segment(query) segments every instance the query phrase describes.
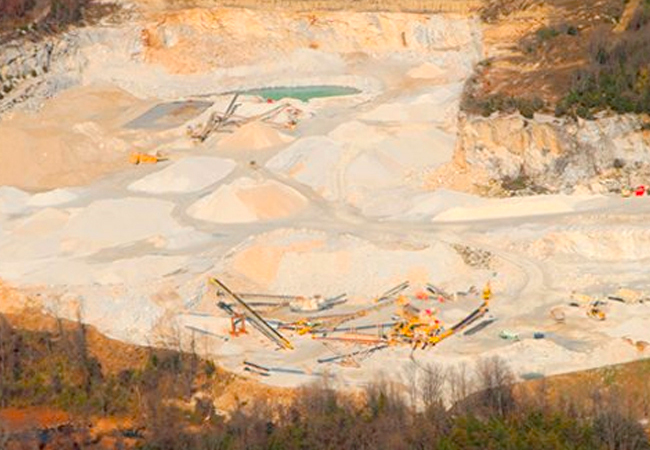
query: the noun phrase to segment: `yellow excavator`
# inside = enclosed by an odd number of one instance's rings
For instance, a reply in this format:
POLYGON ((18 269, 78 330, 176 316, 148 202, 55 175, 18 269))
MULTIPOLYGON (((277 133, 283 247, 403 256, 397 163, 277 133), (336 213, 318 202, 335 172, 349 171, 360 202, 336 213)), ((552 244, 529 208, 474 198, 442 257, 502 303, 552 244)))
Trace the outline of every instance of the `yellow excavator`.
POLYGON ((589 295, 572 292, 571 298, 574 301, 570 304, 573 306, 579 306, 586 307, 586 313, 589 318, 599 321, 603 321, 607 318, 604 309, 605 302, 595 299, 589 295))
POLYGON ((606 314, 602 307, 603 303, 597 300, 588 304, 587 310, 587 314, 589 318, 600 321, 604 321, 606 318, 606 314))

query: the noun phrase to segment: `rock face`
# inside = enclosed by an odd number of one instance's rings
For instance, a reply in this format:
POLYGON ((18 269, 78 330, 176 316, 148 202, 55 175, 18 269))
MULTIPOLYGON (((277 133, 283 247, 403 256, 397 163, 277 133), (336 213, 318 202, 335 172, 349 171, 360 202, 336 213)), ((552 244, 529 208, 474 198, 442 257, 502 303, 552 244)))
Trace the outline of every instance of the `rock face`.
MULTIPOLYGON (((331 53, 340 55, 355 54, 361 51, 370 55, 397 53, 413 56, 442 58, 442 54, 455 50, 472 50, 479 46, 480 36, 477 20, 453 16, 398 13, 375 13, 321 12, 317 14, 302 14, 278 10, 270 14, 267 10, 212 9, 188 9, 162 13, 157 21, 142 29, 141 38, 145 60, 162 66, 171 73, 199 73, 217 69, 282 60, 285 65, 290 63, 288 58, 298 52, 294 65, 308 65, 310 56, 331 53)), ((341 65, 341 60, 335 58, 330 61, 330 65, 341 65)))
POLYGON ((33 42, 26 39, 18 39, 2 46, 0 53, 0 114, 10 109, 16 104, 29 99, 39 89, 44 89, 52 93, 66 87, 71 83, 67 78, 78 75, 79 71, 72 70, 82 62, 77 59, 78 41, 74 36, 68 35, 49 37, 37 42, 33 42), (54 71, 60 75, 55 79, 46 75, 54 71))
POLYGON ((3 52, 0 56, 0 62, 2 69, 2 79, 7 81, 6 86, 13 79, 17 80, 27 77, 33 70, 37 74, 49 70, 54 46, 53 41, 47 41, 43 43, 33 43, 23 42, 3 48, 3 52))
POLYGON ((570 191, 580 185, 592 191, 615 190, 626 184, 643 184, 644 174, 650 173, 650 133, 644 129, 642 119, 633 115, 605 117, 592 121, 561 119, 543 116, 530 120, 518 115, 502 117, 465 117, 461 119, 459 135, 455 158, 456 163, 469 170, 483 170, 496 180, 525 178, 528 182, 551 192, 570 191))

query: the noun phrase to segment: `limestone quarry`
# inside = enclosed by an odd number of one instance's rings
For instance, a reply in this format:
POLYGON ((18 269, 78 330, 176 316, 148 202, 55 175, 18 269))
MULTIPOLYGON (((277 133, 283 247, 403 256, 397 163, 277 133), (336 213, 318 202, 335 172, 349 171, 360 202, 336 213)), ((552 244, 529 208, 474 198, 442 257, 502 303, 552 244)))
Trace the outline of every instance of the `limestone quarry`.
POLYGON ((1 312, 35 306, 66 319, 80 317, 111 337, 137 344, 187 347, 196 340, 198 351, 224 368, 274 385, 297 386, 329 373, 340 386, 359 386, 381 375, 400 381, 410 361, 453 366, 497 354, 506 359, 520 378, 568 372, 649 357, 650 333, 649 286, 650 203, 645 196, 621 197, 622 180, 632 187, 647 182, 650 136, 638 115, 620 115, 573 121, 544 114, 475 116, 459 109, 464 89, 480 62, 504 49, 504 42, 479 17, 480 2, 453 0, 401 8, 343 10, 326 2, 319 9, 288 1, 265 9, 253 1, 242 5, 141 1, 120 3, 121 15, 33 42, 18 39, 0 46, 0 72, 5 88, 0 109, 0 280, 25 295, 0 299, 1 312), (407 304, 416 314, 434 316, 448 329, 482 306, 477 322, 423 348, 422 342, 390 342, 389 333, 407 304), (214 277, 238 294, 267 324, 291 343, 292 349, 283 349, 250 324, 256 321, 211 282, 214 277), (314 97, 272 99, 273 88, 300 88, 314 97), (525 177, 526 185, 509 197, 506 187, 525 177), (616 297, 620 289, 636 293, 636 302, 616 297), (604 321, 589 316, 595 306, 607 313, 604 321), (238 321, 250 322, 246 334, 237 335, 238 321))

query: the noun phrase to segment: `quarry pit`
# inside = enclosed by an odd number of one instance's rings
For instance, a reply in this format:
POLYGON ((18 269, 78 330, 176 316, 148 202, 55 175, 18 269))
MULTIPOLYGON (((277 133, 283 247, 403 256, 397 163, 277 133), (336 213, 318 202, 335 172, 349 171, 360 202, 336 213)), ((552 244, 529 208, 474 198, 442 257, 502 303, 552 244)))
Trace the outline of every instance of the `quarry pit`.
MULTIPOLYGON (((469 129, 459 106, 465 83, 491 50, 484 42, 484 26, 474 12, 456 8, 426 13, 263 10, 231 7, 166 8, 154 3, 132 9, 132 19, 73 29, 14 56, 8 50, 1 65, 5 75, 30 73, 0 103, 0 280, 25 294, 0 305, 4 312, 35 306, 53 314, 90 323, 109 336, 135 344, 194 348, 229 370, 281 386, 298 386, 328 374, 342 386, 357 386, 382 376, 399 381, 413 363, 423 366, 432 361, 451 368, 493 355, 503 356, 521 378, 574 371, 648 357, 650 337, 649 303, 609 301, 606 321, 593 321, 585 312, 590 302, 569 306, 580 295, 604 299, 622 289, 648 292, 650 201, 586 189, 504 198, 478 196, 493 175, 470 168, 476 161, 507 168, 516 148, 495 149, 474 141, 524 132, 476 122, 469 129), (408 281, 404 296, 415 308, 432 311, 445 324, 455 323, 481 304, 484 287, 491 289, 488 324, 473 334, 456 334, 426 349, 399 344, 368 353, 366 344, 355 341, 327 341, 279 327, 295 349, 283 351, 254 329, 238 337, 230 334, 232 323, 208 279, 216 277, 235 291, 260 295, 333 298, 344 293, 348 301, 322 313, 297 313, 282 305, 260 312, 272 324, 317 320, 326 314, 350 314, 372 307, 384 291, 408 281), (205 127, 236 104, 235 125, 209 130, 205 127), (279 370, 261 377, 246 371, 245 362, 279 370), (329 363, 328 358, 357 353, 356 366, 329 363), (449 299, 425 294, 428 283, 454 295, 449 299), (155 164, 130 164, 133 154, 154 157, 155 164), (562 321, 551 313, 561 309, 562 321)), ((398 303, 350 320, 345 326, 354 330, 394 320, 398 303)), ((532 158, 538 162, 555 154, 550 137, 535 135, 546 147, 532 158)), ((638 148, 634 137, 622 132, 616 148, 638 148)), ((545 127, 544 118, 530 127, 545 127)))

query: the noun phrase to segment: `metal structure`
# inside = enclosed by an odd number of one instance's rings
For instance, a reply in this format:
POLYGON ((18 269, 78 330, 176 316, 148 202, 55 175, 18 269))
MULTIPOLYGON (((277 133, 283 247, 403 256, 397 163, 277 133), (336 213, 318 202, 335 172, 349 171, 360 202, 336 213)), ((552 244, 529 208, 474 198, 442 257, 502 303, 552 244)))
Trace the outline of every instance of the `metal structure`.
POLYGON ((229 289, 226 285, 216 278, 211 278, 210 282, 227 294, 243 311, 242 313, 251 324, 263 335, 283 349, 292 349, 294 348, 290 341, 287 339, 274 328, 253 309, 238 295, 229 289))

